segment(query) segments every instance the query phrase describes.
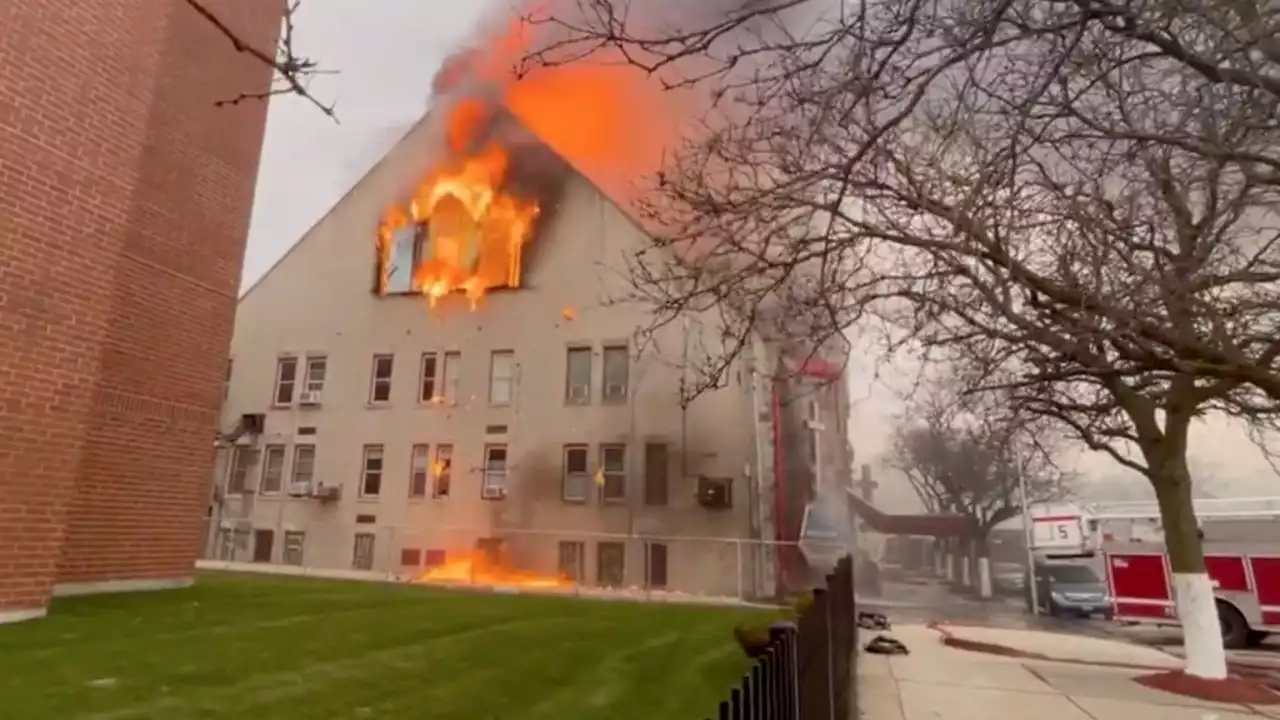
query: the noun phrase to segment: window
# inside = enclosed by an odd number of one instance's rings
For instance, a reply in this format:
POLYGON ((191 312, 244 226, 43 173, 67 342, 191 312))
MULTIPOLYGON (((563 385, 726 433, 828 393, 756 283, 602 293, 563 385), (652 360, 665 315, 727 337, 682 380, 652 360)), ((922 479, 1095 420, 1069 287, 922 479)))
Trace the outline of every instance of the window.
POLYGON ((327 358, 323 357, 308 357, 306 363, 306 367, 304 379, 304 391, 308 393, 319 393, 324 390, 327 368, 327 358))
POLYGON ((384 293, 409 293, 415 291, 413 277, 421 252, 421 225, 413 224, 399 227, 393 234, 391 240, 391 255, 386 260, 387 266, 384 270, 385 284, 384 293))
POLYGON ((578 541, 563 541, 559 543, 558 560, 558 573, 561 578, 576 583, 581 583, 585 578, 584 566, 585 552, 584 542, 578 541))
POLYGON ((668 582, 668 549, 666 543, 648 542, 646 546, 646 557, 645 572, 646 587, 659 589, 667 587, 668 582))
POLYGON ((271 563, 273 558, 274 532, 270 529, 255 529, 253 532, 253 549, 251 558, 253 563, 271 563))
POLYGON ((435 461, 432 466, 433 484, 433 497, 437 498, 449 496, 452 470, 452 446, 448 444, 441 444, 436 446, 436 454, 435 461))
POLYGON ((606 587, 620 587, 624 585, 625 577, 625 546, 619 542, 597 542, 597 584, 606 587))
POLYGON ((315 454, 315 445, 295 445, 295 450, 292 474, 292 483, 302 485, 311 485, 314 478, 315 454))
POLYGON ((265 495, 278 494, 282 489, 286 449, 284 445, 269 445, 265 447, 259 487, 259 493, 265 495))
POLYGON ((425 444, 417 444, 412 447, 411 456, 411 474, 409 486, 409 498, 422 498, 426 496, 427 483, 430 470, 429 446, 425 444))
POLYGON ((360 532, 355 534, 354 539, 352 568, 359 570, 372 570, 374 565, 375 533, 360 532))
POLYGON ((422 354, 420 369, 420 383, 419 402, 430 402, 437 399, 437 381, 438 361, 437 352, 426 352, 422 354))
POLYGON ((590 404, 591 398, 592 350, 588 348, 570 348, 567 353, 566 402, 570 404, 590 404))
POLYGON ((444 401, 450 403, 456 403, 459 396, 460 375, 462 371, 461 352, 447 352, 444 356, 442 387, 442 396, 444 401))
POLYGON ((391 397, 392 381, 394 362, 393 355, 374 355, 370 397, 370 403, 384 403, 389 401, 391 397))
POLYGON ((564 500, 570 502, 587 502, 591 480, 588 465, 588 447, 584 445, 570 445, 564 447, 564 454, 563 487, 562 491, 564 500))
POLYGON ((227 494, 243 494, 250 491, 248 480, 251 469, 258 460, 258 450, 246 447, 234 447, 230 474, 227 484, 227 494))
POLYGON ((511 404, 513 389, 514 359, 514 353, 510 351, 494 351, 491 355, 491 362, 489 378, 489 404, 499 406, 511 404))
POLYGON ((608 403, 618 403, 625 402, 628 395, 629 373, 629 350, 625 347, 606 347, 603 351, 602 401, 608 403))
POLYGON ((489 498, 499 498, 505 496, 507 467, 507 447, 503 445, 485 445, 485 453, 484 472, 482 484, 482 497, 489 498))
POLYGON ((286 531, 284 535, 283 557, 282 560, 284 564, 289 565, 302 566, 304 557, 305 533, 300 531, 286 531))
POLYGON ((600 462, 602 479, 601 488, 601 499, 606 502, 613 502, 625 500, 626 494, 626 445, 601 445, 600 450, 600 462))
POLYGON ((377 498, 380 494, 383 476, 384 454, 382 445, 368 445, 364 447, 362 473, 360 489, 360 495, 364 497, 377 498))
POLYGON ((277 369, 273 404, 278 406, 292 404, 297 378, 298 362, 296 358, 279 358, 277 362, 277 369))
POLYGON ((418 548, 402 548, 400 562, 401 566, 408 567, 417 567, 421 565, 422 559, 422 551, 418 548))
POLYGON ((670 463, 667 443, 647 443, 645 447, 644 462, 644 501, 646 505, 655 506, 666 506, 669 501, 669 471, 670 463))

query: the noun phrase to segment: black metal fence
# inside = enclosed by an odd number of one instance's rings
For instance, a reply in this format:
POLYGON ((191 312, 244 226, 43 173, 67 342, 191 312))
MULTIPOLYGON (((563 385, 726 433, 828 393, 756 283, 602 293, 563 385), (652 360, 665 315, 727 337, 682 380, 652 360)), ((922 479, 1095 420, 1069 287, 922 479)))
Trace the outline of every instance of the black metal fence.
POLYGON ((854 704, 853 664, 856 658, 857 625, 855 617, 852 560, 846 555, 838 562, 834 571, 826 577, 825 588, 815 588, 812 604, 792 623, 777 623, 771 627, 768 647, 746 674, 739 686, 732 689, 729 698, 719 704, 718 720, 848 720, 854 704))

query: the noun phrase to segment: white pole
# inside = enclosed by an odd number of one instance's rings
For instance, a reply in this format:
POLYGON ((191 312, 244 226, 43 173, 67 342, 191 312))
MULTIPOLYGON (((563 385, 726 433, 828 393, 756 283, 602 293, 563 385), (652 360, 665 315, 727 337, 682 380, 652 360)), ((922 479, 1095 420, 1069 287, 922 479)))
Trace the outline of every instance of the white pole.
POLYGON ((1024 540, 1026 553, 1028 590, 1030 594, 1031 604, 1031 611, 1033 615, 1039 615, 1038 598, 1038 590, 1035 569, 1033 542, 1033 527, 1027 492, 1025 476, 1022 467, 1020 458, 1015 457, 1014 468, 1017 474, 1024 531, 1024 540))

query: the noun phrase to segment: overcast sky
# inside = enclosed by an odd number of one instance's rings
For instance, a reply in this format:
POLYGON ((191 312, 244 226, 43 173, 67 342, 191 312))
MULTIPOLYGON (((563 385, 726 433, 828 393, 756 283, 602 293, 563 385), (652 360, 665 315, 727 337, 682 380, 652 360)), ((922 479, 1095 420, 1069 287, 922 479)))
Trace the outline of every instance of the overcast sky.
MULTIPOLYGON (((425 110, 431 78, 445 57, 464 43, 486 10, 504 0, 470 0, 450 3, 430 0, 305 0, 296 23, 299 51, 339 73, 316 79, 312 91, 325 101, 336 101, 341 124, 336 124, 302 99, 282 95, 271 102, 241 289, 254 282, 378 160, 425 110)), ((881 474, 885 509, 911 510, 915 502, 905 481, 893 482, 880 460, 888 446, 891 428, 900 406, 895 389, 876 379, 876 363, 873 352, 854 357, 849 378, 855 414, 849 426, 858 461, 873 463, 881 474)), ((1198 485, 1212 485, 1216 495, 1256 495, 1280 493, 1275 473, 1240 428, 1216 421, 1199 427, 1193 437, 1193 457, 1198 485)), ((1070 460, 1108 495, 1141 496, 1146 481, 1126 475, 1110 458, 1087 452, 1070 460)), ((893 367, 880 366, 879 375, 893 377, 893 367)))

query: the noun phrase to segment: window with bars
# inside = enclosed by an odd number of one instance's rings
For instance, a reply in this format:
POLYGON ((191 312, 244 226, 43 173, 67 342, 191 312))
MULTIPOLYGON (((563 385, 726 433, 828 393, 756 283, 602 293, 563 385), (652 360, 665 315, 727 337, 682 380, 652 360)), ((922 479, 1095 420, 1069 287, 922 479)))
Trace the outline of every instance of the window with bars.
POLYGON ((597 543, 597 584, 604 587, 621 587, 625 585, 625 547, 623 543, 612 541, 602 541, 597 543))
POLYGON ((560 541, 558 549, 558 573, 561 578, 579 584, 585 580, 585 547, 582 541, 560 541))

